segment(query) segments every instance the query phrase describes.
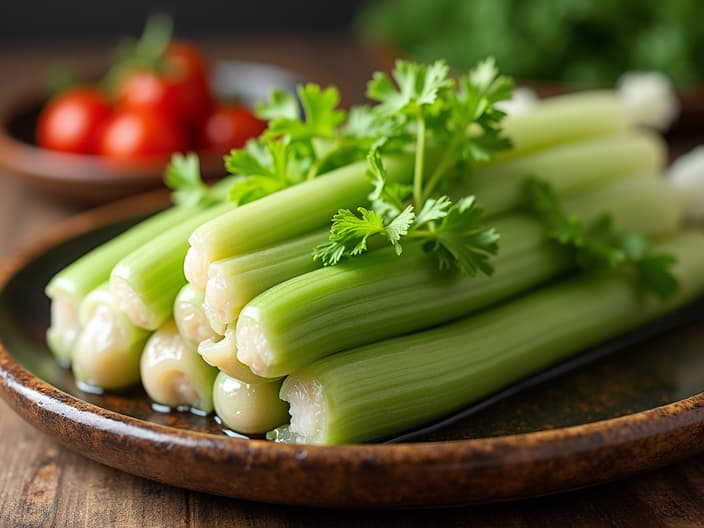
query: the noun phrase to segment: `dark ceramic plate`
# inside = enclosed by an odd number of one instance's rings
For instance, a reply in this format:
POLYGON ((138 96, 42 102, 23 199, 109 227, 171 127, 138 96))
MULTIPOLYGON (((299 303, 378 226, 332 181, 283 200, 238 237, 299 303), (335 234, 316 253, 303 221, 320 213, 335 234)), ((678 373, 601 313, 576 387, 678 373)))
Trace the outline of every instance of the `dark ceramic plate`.
MULTIPOLYGON (((161 186, 165 161, 158 161, 147 164, 118 164, 97 156, 55 152, 38 147, 34 141, 37 118, 45 100, 38 91, 29 90, 0 104, 0 169, 24 184, 67 201, 84 204, 102 203, 161 186)), ((271 65, 239 61, 221 61, 214 64, 211 73, 211 86, 218 100, 238 100, 249 106, 267 98, 273 87, 293 91, 301 78, 287 70, 271 65)), ((201 158, 201 166, 204 176, 210 178, 222 177, 225 173, 221 156, 204 154, 201 158)))
POLYGON ((186 488, 259 501, 326 506, 391 507, 456 505, 540 495, 616 479, 678 460, 704 450, 704 303, 694 304, 675 316, 581 355, 575 360, 525 382, 457 416, 452 423, 404 438, 401 443, 331 447, 291 446, 225 436, 213 418, 154 412, 142 392, 100 397, 78 392, 69 373, 56 365, 43 342, 49 307, 42 289, 48 278, 70 261, 127 226, 138 217, 166 204, 164 194, 151 194, 112 205, 70 220, 30 251, 4 264, 0 274, 0 394, 19 415, 63 444, 92 459, 133 474, 186 488))

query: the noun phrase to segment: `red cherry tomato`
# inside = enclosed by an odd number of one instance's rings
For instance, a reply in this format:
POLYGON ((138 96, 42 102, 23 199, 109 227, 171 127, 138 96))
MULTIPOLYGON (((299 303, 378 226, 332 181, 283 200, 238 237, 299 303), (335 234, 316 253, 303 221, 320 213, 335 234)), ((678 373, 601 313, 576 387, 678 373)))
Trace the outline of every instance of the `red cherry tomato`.
POLYGON ((208 67, 206 62, 192 46, 178 41, 170 44, 164 56, 163 71, 138 70, 128 73, 122 80, 118 87, 118 103, 121 108, 155 111, 167 115, 189 126, 199 123, 211 108, 212 102, 208 81, 208 67))
POLYGON ((42 110, 39 117, 36 133, 36 140, 41 147, 54 150, 73 153, 88 154, 95 153, 97 149, 97 142, 101 128, 111 113, 111 107, 106 98, 95 88, 83 86, 70 89, 53 98, 42 110))
POLYGON ((159 158, 166 159, 172 152, 185 152, 188 148, 187 135, 183 128, 167 116, 156 112, 129 110, 117 111, 105 126, 101 137, 99 153, 113 160, 129 162, 151 160, 159 158))
POLYGON ((166 51, 165 56, 168 68, 174 72, 178 72, 185 77, 199 76, 207 82, 209 75, 209 64, 203 55, 193 46, 183 41, 174 40, 170 43, 166 51))
POLYGON ((199 133, 199 144, 203 149, 226 153, 231 149, 243 147, 247 140, 260 135, 266 127, 266 123, 256 117, 248 110, 240 105, 232 104, 225 104, 219 106, 212 111, 204 121, 199 133))

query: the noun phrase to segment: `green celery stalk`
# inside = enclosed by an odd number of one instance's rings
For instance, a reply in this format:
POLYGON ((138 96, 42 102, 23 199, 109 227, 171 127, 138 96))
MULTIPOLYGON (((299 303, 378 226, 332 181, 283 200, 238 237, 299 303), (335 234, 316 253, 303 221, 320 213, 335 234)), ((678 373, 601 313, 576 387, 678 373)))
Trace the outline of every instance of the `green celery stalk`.
MULTIPOLYGON (((242 309, 236 327, 237 358, 256 374, 266 378, 286 375, 324 356, 367 343, 440 324, 500 301, 540 284, 570 269, 572 264, 561 250, 545 240, 544 227, 537 221, 522 214, 495 220, 494 225, 501 235, 501 250, 494 260, 496 272, 490 277, 480 276, 470 277, 438 271, 436 263, 417 246, 407 244, 400 258, 390 249, 373 252, 363 257, 301 275, 268 290, 255 298, 242 309)), ((607 211, 612 214, 616 228, 622 231, 636 230, 648 234, 665 234, 673 231, 680 221, 677 203, 664 182, 652 177, 620 181, 567 201, 567 210, 589 220, 607 211)))
POLYGON ((496 154, 495 161, 512 159, 543 148, 576 140, 604 135, 610 135, 624 131, 633 125, 634 117, 629 114, 618 92, 611 90, 594 90, 574 93, 545 99, 541 101, 532 109, 522 114, 507 117, 503 123, 503 130, 506 136, 510 138, 513 144, 513 149, 496 154))
MULTIPOLYGON (((341 208, 354 207, 365 204, 370 191, 370 185, 366 174, 367 162, 359 162, 338 169, 320 177, 285 189, 237 208, 206 223, 194 231, 189 240, 190 246, 184 265, 185 275, 188 281, 201 290, 205 289, 208 276, 208 266, 215 261, 272 246, 280 242, 329 225, 331 217, 341 208)), ((413 160, 411 156, 387 157, 385 161, 390 180, 409 182, 412 177, 413 160)))
POLYGON ((199 414, 207 414, 213 411, 213 385, 218 371, 204 362, 191 344, 182 337, 173 321, 168 321, 147 340, 140 362, 140 369, 142 384, 149 397, 157 403, 175 408, 186 407, 190 410, 199 414))
MULTIPOLYGON (((573 195, 606 182, 637 174, 657 173, 663 164, 664 148, 658 136, 642 132, 634 132, 617 136, 586 140, 548 149, 515 160, 478 170, 468 185, 464 185, 459 195, 475 193, 482 198, 482 204, 489 213, 515 209, 521 204, 521 182, 529 175, 534 175, 551 183, 560 195, 573 195)), ((242 307, 260 293, 280 283, 318 267, 310 258, 310 248, 326 240, 326 232, 322 231, 264 250, 217 261, 209 266, 205 295, 205 310, 211 325, 218 333, 224 334, 226 326, 235 322, 242 307)))
POLYGON ((521 206, 521 183, 529 176, 535 176, 551 184, 556 193, 564 197, 570 196, 606 183, 616 178, 638 174, 661 174, 666 158, 666 147, 660 135, 644 131, 632 131, 623 134, 586 139, 557 146, 507 161, 480 168, 456 191, 460 197, 475 193, 488 216, 499 214, 521 206))
POLYGON ((155 330, 171 317, 173 305, 178 292, 186 283, 183 271, 183 263, 188 247, 188 238, 195 228, 234 209, 231 203, 223 203, 202 211, 159 235, 126 256, 115 265, 110 276, 110 288, 117 299, 120 307, 133 324, 149 330, 155 330))
POLYGON ((290 403, 291 425, 271 433, 270 438, 293 442, 320 444, 337 444, 369 441, 405 431, 445 416, 572 355, 655 319, 687 303, 704 291, 704 235, 691 232, 676 236, 656 248, 678 257, 675 273, 681 284, 679 292, 667 302, 643 297, 632 278, 611 274, 587 277, 579 276, 447 326, 385 341, 331 356, 305 367, 285 380, 279 395, 290 403))
POLYGON ((211 327, 220 334, 224 335, 227 325, 235 323, 242 307, 259 294, 268 289, 291 278, 316 269, 321 265, 312 259, 312 248, 328 240, 329 228, 313 232, 272 247, 214 262, 208 267, 208 278, 204 299, 204 310, 211 327))
POLYGON ((173 207, 151 217, 81 257, 55 275, 46 287, 46 294, 51 300, 51 323, 47 332, 47 342, 58 360, 68 365, 71 361, 72 352, 81 329, 78 312, 80 304, 89 293, 107 280, 114 265, 123 257, 146 243, 167 229, 184 221, 193 215, 193 209, 185 207, 173 207))
POLYGON ((88 294, 80 306, 80 320, 82 328, 74 346, 72 364, 74 376, 80 388, 90 392, 106 390, 121 390, 139 383, 139 361, 144 346, 149 336, 149 332, 132 324, 119 309, 116 301, 106 282, 88 294))

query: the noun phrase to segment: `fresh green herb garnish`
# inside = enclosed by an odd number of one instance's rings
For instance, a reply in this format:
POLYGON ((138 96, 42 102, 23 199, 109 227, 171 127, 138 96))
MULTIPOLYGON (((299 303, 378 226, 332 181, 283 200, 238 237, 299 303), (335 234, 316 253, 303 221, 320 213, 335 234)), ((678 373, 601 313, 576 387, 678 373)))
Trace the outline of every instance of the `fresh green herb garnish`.
POLYGON ((212 197, 211 188, 203 182, 200 170, 199 157, 194 153, 183 154, 177 153, 172 155, 170 162, 165 169, 164 178, 164 184, 173 190, 172 197, 173 202, 183 206, 192 207, 206 203, 210 201, 212 197))
POLYGON ((578 217, 567 215, 552 187, 544 181, 532 178, 527 181, 525 188, 528 207, 546 226, 548 238, 571 252, 578 265, 585 270, 609 270, 623 267, 634 272, 643 288, 664 300, 670 297, 677 291, 678 283, 671 270, 677 260, 670 254, 651 253, 647 238, 639 233, 624 234, 616 232, 611 216, 606 213, 589 225, 585 225, 578 217))
POLYGON ((511 97, 512 81, 499 75, 492 60, 486 60, 456 82, 449 78, 449 69, 442 60, 426 66, 399 60, 391 76, 377 72, 368 85, 367 95, 379 103, 375 108, 366 109, 356 116, 357 122, 387 122, 386 136, 372 145, 367 157, 373 190, 370 195, 371 209, 358 208, 359 216, 349 210, 340 210, 333 218, 329 242, 314 249, 314 257, 327 265, 336 265, 342 258, 359 255, 368 249, 367 240, 374 235, 385 238, 399 255, 402 251, 401 238, 408 237, 421 240, 426 251, 435 255, 440 269, 458 269, 469 275, 493 272, 489 258, 497 252, 498 233, 484 225, 482 212, 473 197, 466 197, 453 204, 448 196, 434 194, 451 168, 464 161, 485 161, 495 152, 510 147, 509 141, 501 135, 500 124, 505 114, 494 107, 494 103, 511 97), (413 186, 408 186, 388 181, 381 154, 388 142, 408 148, 412 144, 415 155, 413 186), (430 141, 443 146, 441 156, 426 179, 426 146, 430 141))

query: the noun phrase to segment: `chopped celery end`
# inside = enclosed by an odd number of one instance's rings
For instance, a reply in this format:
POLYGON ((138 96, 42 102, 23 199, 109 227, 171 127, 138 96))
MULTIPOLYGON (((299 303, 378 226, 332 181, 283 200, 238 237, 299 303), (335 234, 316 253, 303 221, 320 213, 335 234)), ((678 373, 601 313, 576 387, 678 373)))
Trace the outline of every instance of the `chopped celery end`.
POLYGON ((173 321, 168 321, 151 336, 147 342, 141 358, 140 367, 142 383, 146 392, 154 402, 176 408, 185 407, 209 414, 213 409, 212 392, 217 370, 204 362, 190 343, 183 339, 173 321))
POLYGON ((278 398, 282 381, 259 383, 247 383, 220 372, 216 379, 213 391, 214 406, 217 414, 226 426, 237 432, 247 434, 262 434, 286 422, 288 418, 288 405, 278 398))

